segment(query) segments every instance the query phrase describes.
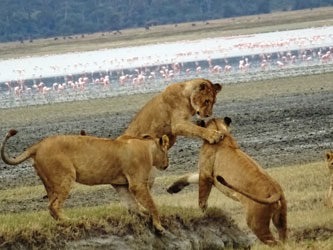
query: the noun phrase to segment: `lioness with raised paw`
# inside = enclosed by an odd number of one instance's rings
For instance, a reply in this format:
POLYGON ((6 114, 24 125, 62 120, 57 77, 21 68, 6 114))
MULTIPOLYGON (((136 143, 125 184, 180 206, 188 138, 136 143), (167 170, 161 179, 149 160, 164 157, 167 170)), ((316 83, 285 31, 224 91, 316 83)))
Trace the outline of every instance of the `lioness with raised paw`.
POLYGON ((215 143, 219 141, 223 138, 223 131, 218 131, 215 129, 209 129, 198 126, 190 122, 190 118, 195 115, 205 118, 211 116, 214 105, 216 101, 216 95, 221 91, 222 87, 220 84, 214 84, 208 80, 204 79, 195 79, 173 84, 166 87, 165 90, 155 96, 138 112, 125 131, 123 135, 127 135, 139 137, 143 135, 148 134, 154 137, 160 137, 165 134, 170 138, 170 148, 174 144, 177 136, 197 137, 205 140, 211 143, 215 143))
MULTIPOLYGON (((214 129, 209 129, 193 124, 190 120, 192 116, 197 115, 203 118, 211 116, 216 99, 217 94, 221 91, 222 85, 201 78, 171 84, 145 104, 141 110, 137 113, 127 128, 122 136, 128 135, 138 137, 148 134, 154 137, 160 137, 165 134, 169 137, 170 141, 169 148, 174 145, 177 136, 195 137, 203 139, 211 143, 215 143, 219 141, 223 138, 223 131, 218 131, 214 129)), ((128 199, 122 199, 122 202, 129 207, 132 202, 129 195, 125 195, 127 188, 119 185, 116 190, 124 195, 120 197, 129 197, 128 199)), ((153 186, 154 179, 153 174, 149 185, 153 186)))
POLYGON ((123 185, 128 187, 132 200, 135 200, 138 208, 142 205, 152 216, 153 224, 157 230, 162 231, 164 230, 160 222, 157 209, 151 196, 148 183, 153 166, 161 170, 168 168, 168 156, 169 138, 165 135, 160 138, 147 138, 123 137, 116 140, 110 139, 99 138, 91 136, 71 135, 62 135, 50 136, 31 146, 25 151, 15 158, 8 157, 5 153, 5 146, 9 138, 16 134, 17 130, 10 130, 6 136, 1 147, 1 156, 4 162, 11 165, 16 165, 30 158, 33 158, 33 166, 44 184, 49 200, 48 208, 52 217, 56 219, 66 219, 62 211, 62 206, 69 193, 74 182, 88 185, 109 184, 113 185, 117 188, 118 185, 123 185))
MULTIPOLYGON (((240 149, 236 141, 228 131, 225 135, 223 140, 216 144, 209 144, 205 141, 200 151, 199 162, 199 174, 189 174, 180 178, 166 190, 170 193, 174 193, 178 192, 191 183, 199 183, 199 206, 204 211, 207 207, 207 201, 213 185, 232 199, 240 201, 243 204, 247 214, 247 223, 249 227, 253 232, 263 243, 271 245, 277 244, 277 241, 272 234, 269 227, 271 219, 277 229, 280 241, 285 241, 287 237, 287 207, 284 194, 280 185, 267 174, 253 159, 240 149)), ((227 117, 223 120, 217 119, 211 119, 207 124, 207 128, 223 131, 229 130, 231 119, 227 117)))
POLYGON ((330 208, 333 208, 333 152, 327 152, 325 155, 325 157, 327 165, 329 171, 330 179, 330 184, 329 189, 327 193, 325 201, 325 205, 330 208))

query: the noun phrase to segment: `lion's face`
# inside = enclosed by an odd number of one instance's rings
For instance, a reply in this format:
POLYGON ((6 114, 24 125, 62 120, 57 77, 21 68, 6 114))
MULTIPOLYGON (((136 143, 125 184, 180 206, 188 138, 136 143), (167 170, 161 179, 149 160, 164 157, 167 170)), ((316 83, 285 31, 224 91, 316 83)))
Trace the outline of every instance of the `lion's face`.
POLYGON ((216 101, 216 97, 217 93, 221 91, 222 87, 220 84, 212 84, 212 83, 208 81, 203 81, 198 87, 192 94, 191 97, 191 104, 194 109, 196 114, 200 116, 202 118, 208 117, 212 115, 213 107, 216 101))
POLYGON ((325 156, 328 168, 332 170, 333 170, 333 152, 327 152, 325 156))
POLYGON ((168 154, 169 140, 168 136, 164 135, 163 134, 162 138, 156 139, 155 141, 157 148, 156 152, 154 152, 154 161, 153 165, 160 170, 165 170, 168 166, 169 161, 168 160, 168 154))
POLYGON ((205 121, 201 120, 199 121, 198 125, 204 127, 214 130, 221 131, 226 131, 230 132, 230 125, 232 121, 231 118, 227 117, 224 117, 222 121, 222 119, 217 119, 215 118, 211 119, 206 123, 205 121))

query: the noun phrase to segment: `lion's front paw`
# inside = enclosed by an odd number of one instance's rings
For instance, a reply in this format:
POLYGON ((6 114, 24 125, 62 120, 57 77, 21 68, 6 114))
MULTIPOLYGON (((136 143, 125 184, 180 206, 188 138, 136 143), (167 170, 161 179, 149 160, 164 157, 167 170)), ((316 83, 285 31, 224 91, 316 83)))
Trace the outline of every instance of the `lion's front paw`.
POLYGON ((165 228, 159 223, 154 223, 154 226, 157 233, 162 234, 165 232, 165 228))
POLYGON ((207 141, 211 144, 217 143, 218 142, 222 140, 224 136, 224 134, 220 131, 214 130, 210 130, 210 134, 208 138, 207 137, 207 141))

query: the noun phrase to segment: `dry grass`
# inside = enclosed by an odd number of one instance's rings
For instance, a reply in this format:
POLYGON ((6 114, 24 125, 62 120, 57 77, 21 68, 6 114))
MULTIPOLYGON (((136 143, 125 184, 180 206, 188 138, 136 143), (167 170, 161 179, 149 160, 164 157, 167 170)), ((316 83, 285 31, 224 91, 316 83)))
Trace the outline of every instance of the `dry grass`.
MULTIPOLYGON (((311 163, 311 164, 274 168, 268 170, 269 174, 279 182, 284 190, 288 204, 288 223, 290 239, 288 243, 283 247, 277 247, 273 249, 332 249, 333 245, 332 233, 333 231, 333 210, 324 206, 324 197, 325 193, 328 189, 329 183, 328 171, 324 162, 311 163)), ((245 216, 241 204, 226 197, 214 188, 209 199, 209 206, 218 207, 228 212, 240 227, 245 231, 249 231, 245 221, 245 216)), ((158 196, 157 200, 161 206, 171 204, 175 206, 192 208, 197 207, 198 194, 197 190, 179 193, 171 196, 167 194, 158 196)), ((171 176, 157 181, 157 183, 161 182, 163 186, 167 186, 179 177, 177 176, 171 176)), ((258 243, 251 249, 272 249, 258 243)))
MULTIPOLYGON (((275 13, 268 15, 253 16, 219 20, 212 20, 207 24, 198 21, 194 27, 189 23, 179 24, 177 28, 172 25, 158 26, 154 27, 148 32, 143 29, 131 29, 122 31, 122 35, 104 34, 93 34, 68 40, 41 39, 30 43, 10 43, 0 44, 0 59, 6 58, 90 50, 128 46, 186 39, 235 35, 329 25, 333 25, 332 8, 275 13)), ((271 175, 278 180, 285 192, 288 203, 288 217, 291 240, 283 247, 279 247, 275 249, 333 249, 332 233, 333 229, 333 211, 323 206, 323 198, 328 186, 329 181, 324 162, 320 162, 305 165, 282 167, 267 170, 271 175)), ((71 240, 81 238, 90 230, 103 230, 108 233, 115 231, 105 222, 113 220, 118 232, 130 225, 134 230, 142 230, 142 225, 133 217, 128 215, 124 208, 117 204, 82 208, 65 209, 71 220, 66 223, 57 223, 49 215, 47 211, 4 214, 0 214, 0 242, 14 242, 19 239, 29 242, 51 240, 56 240, 60 235, 65 239, 71 240)), ((0 109, 0 116, 6 118, 4 126, 18 125, 27 123, 24 118, 29 110, 29 122, 37 122, 67 119, 64 115, 64 109, 71 113, 84 108, 87 116, 98 113, 102 115, 108 105, 117 105, 117 98, 88 101, 84 102, 62 103, 46 107, 42 106, 4 110, 0 109)), ((327 90, 333 87, 331 83, 332 73, 323 75, 289 78, 267 81, 263 84, 260 92, 251 92, 249 83, 233 85, 232 92, 243 96, 245 91, 247 98, 259 98, 272 92, 276 95, 280 89, 285 94, 284 88, 290 88, 290 81, 296 81, 295 88, 289 90, 302 93, 316 91, 320 88, 327 90)), ((158 204, 162 215, 168 216, 175 213, 181 214, 185 221, 202 216, 197 205, 197 191, 192 189, 176 195, 161 194, 154 197, 158 204)), ((228 212, 242 229, 248 231, 241 205, 225 197, 214 189, 208 202, 210 207, 217 207, 228 212)), ((33 186, 4 190, 0 190, 0 202, 29 200, 42 197, 45 193, 43 186, 33 186)), ((156 187, 164 188, 177 178, 177 176, 159 177, 156 181, 156 187)), ((90 192, 97 189, 110 188, 104 186, 88 187, 80 185, 76 185, 73 192, 90 192)), ((251 249, 272 249, 258 243, 251 249)), ((136 98, 139 106, 146 101, 145 97, 132 97, 136 98)), ((229 87, 225 86, 223 100, 229 97, 228 92, 229 87)), ((123 107, 119 107, 118 112, 122 112, 123 107)), ((148 100, 152 95, 147 95, 148 100)))
MULTIPOLYGON (((328 171, 323 161, 304 165, 288 166, 270 169, 267 171, 283 186, 288 203, 288 219, 290 239, 284 248, 279 247, 275 249, 332 249, 333 242, 330 238, 333 230, 333 211, 323 206, 323 198, 329 183, 328 171)), ((91 230, 105 229, 108 221, 117 224, 117 231, 126 232, 128 226, 140 231, 146 226, 128 214, 124 208, 117 203, 109 205, 81 208, 65 209, 71 220, 65 223, 56 223, 49 215, 47 211, 4 214, 0 214, 0 240, 12 242, 20 237, 33 242, 40 239, 53 241, 56 233, 61 227, 63 239, 78 239, 91 230)), ((197 205, 197 190, 187 189, 176 195, 164 194, 154 195, 162 216, 168 217, 174 214, 179 215, 185 222, 189 222, 194 218, 200 218, 202 215, 197 205)), ((245 223, 245 218, 241 204, 230 199, 214 189, 209 199, 209 207, 216 207, 227 213, 232 217, 242 230, 250 232, 245 223)), ((0 202, 4 202, 9 199, 19 200, 24 199, 31 199, 35 197, 41 197, 45 192, 42 186, 2 190, 0 194, 0 202)), ((155 187, 164 188, 179 176, 157 177, 155 187)), ((87 187, 82 185, 76 185, 73 192, 88 192, 94 189, 108 189, 108 186, 87 187)), ((257 242, 252 249, 269 249, 257 242)), ((113 233, 114 229, 109 229, 108 233, 113 233)))
POLYGON ((201 22, 181 23, 176 26, 170 25, 153 26, 148 32, 143 28, 130 29, 122 30, 122 34, 115 35, 111 32, 88 34, 81 38, 81 35, 73 36, 73 39, 68 39, 59 38, 57 41, 52 38, 35 40, 32 44, 27 41, 22 44, 18 42, 4 43, 0 44, 0 59, 4 59, 31 56, 35 56, 64 53, 79 51, 85 51, 123 47, 174 41, 199 39, 203 38, 239 35, 286 30, 325 26, 333 25, 333 16, 332 18, 333 7, 327 7, 310 10, 303 10, 287 12, 278 12, 270 14, 256 15, 232 18, 213 20, 207 22, 201 22), (195 23, 195 27, 191 24, 195 23))

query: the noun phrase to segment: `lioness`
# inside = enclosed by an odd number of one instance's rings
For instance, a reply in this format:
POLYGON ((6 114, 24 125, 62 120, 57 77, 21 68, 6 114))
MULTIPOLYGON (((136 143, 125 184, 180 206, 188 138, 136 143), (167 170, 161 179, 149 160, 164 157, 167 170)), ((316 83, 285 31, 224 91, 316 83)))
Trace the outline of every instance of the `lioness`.
MULTIPOLYGON (((200 151, 199 164, 199 174, 190 174, 182 177, 172 184, 167 190, 170 193, 179 192, 182 188, 191 183, 199 183, 199 206, 204 211, 207 207, 207 202, 212 186, 213 185, 230 197, 241 202, 244 206, 247 212, 247 224, 253 232, 260 240, 266 244, 273 245, 277 243, 269 228, 271 218, 278 231, 280 240, 285 241, 287 237, 287 209, 285 197, 279 184, 274 180, 250 157, 240 149, 235 139, 234 139, 228 131, 225 135, 223 140, 216 144, 209 144, 205 141, 200 151)), ((223 120, 213 119, 207 123, 207 128, 220 130, 224 131, 229 129, 231 119, 227 117, 223 120)))
MULTIPOLYGON (((175 143, 177 136, 197 137, 206 140, 210 143, 214 143, 220 141, 223 137, 223 131, 218 131, 214 129, 209 129, 198 126, 190 122, 190 118, 196 114, 203 118, 208 117, 212 114, 213 106, 216 101, 216 95, 221 91, 222 86, 216 83, 214 84, 208 80, 200 78, 172 84, 166 87, 165 90, 153 97, 136 115, 130 123, 123 135, 139 137, 143 135, 148 134, 154 137, 160 137, 165 134, 169 137, 170 141, 169 148, 175 143)), ((121 200, 129 207, 132 202, 129 195, 125 195, 127 188, 119 185, 116 190, 121 194, 123 198, 129 197, 121 200)), ((154 183, 154 178, 152 177, 150 186, 154 183)))
POLYGON ((69 193, 72 186, 75 181, 82 184, 91 185, 103 184, 122 185, 127 185, 131 194, 137 201, 136 205, 140 204, 151 213, 153 220, 153 224, 159 232, 164 230, 160 222, 157 209, 151 196, 148 186, 148 182, 153 165, 162 171, 168 167, 168 157, 167 153, 169 145, 169 138, 165 135, 158 139, 154 139, 150 138, 142 139, 131 137, 123 137, 118 140, 99 138, 91 136, 69 135, 58 135, 48 137, 33 145, 15 158, 8 157, 5 153, 5 146, 9 138, 16 134, 17 130, 10 130, 6 136, 1 147, 1 156, 4 162, 11 165, 16 165, 30 158, 33 158, 33 166, 44 184, 49 200, 48 206, 51 216, 57 219, 66 219, 62 211, 62 206, 69 193))
POLYGON ((203 118, 209 117, 212 113, 213 106, 216 101, 216 95, 221 91, 222 87, 220 84, 214 84, 205 79, 195 79, 187 81, 181 82, 169 85, 160 93, 153 98, 138 112, 125 131, 125 135, 140 137, 143 135, 148 134, 154 137, 160 137, 165 134, 169 136, 170 142, 169 148, 174 144, 177 136, 197 137, 206 140, 210 143, 215 143, 219 141, 223 138, 223 131, 218 131, 214 129, 207 129, 196 125, 190 122, 190 118, 196 114, 203 118))
POLYGON ((333 208, 333 152, 327 152, 325 155, 325 157, 328 169, 329 169, 330 179, 330 186, 326 196, 325 204, 330 208, 333 208))

